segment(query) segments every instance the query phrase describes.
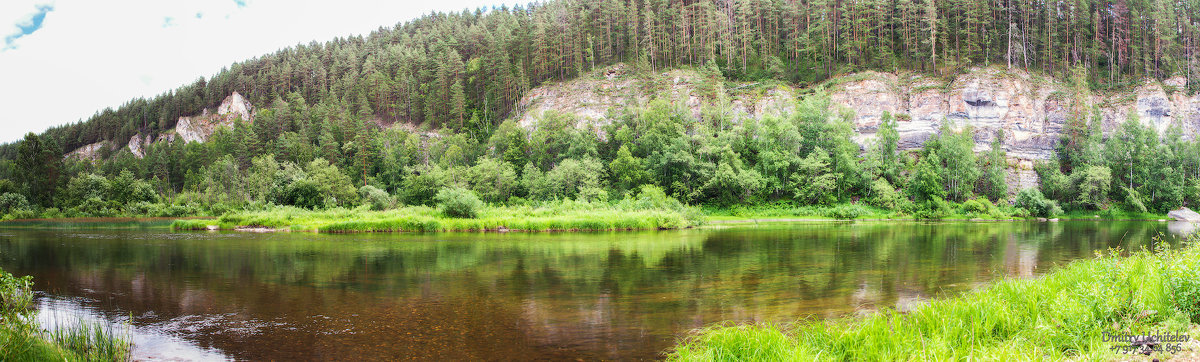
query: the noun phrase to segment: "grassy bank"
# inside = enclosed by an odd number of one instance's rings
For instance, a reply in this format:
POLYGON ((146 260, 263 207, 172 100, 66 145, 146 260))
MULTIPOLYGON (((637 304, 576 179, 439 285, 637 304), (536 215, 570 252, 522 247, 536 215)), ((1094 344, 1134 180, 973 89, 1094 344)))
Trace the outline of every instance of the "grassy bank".
MULTIPOLYGON (((898 210, 886 209, 863 204, 845 203, 825 206, 817 205, 796 205, 788 203, 775 203, 756 205, 738 205, 730 207, 703 207, 702 210, 709 220, 720 222, 803 219, 808 220, 921 220, 925 219, 942 220, 1015 220, 1036 218, 1026 210, 1005 204, 997 205, 981 200, 970 200, 961 203, 945 202, 941 209, 934 212, 927 210, 898 210)), ((1171 219, 1164 213, 1148 213, 1126 211, 1115 208, 1100 211, 1076 210, 1048 216, 1065 220, 1150 220, 1171 219)))
POLYGON ((310 210, 291 207, 281 207, 262 211, 229 213, 216 220, 178 220, 171 226, 176 230, 204 230, 213 227, 225 230, 241 228, 263 228, 321 232, 475 231, 495 231, 500 230, 523 231, 629 230, 679 229, 699 225, 702 221, 702 215, 694 209, 683 207, 646 207, 635 205, 579 202, 569 200, 532 206, 485 206, 472 218, 451 217, 436 208, 424 206, 411 206, 385 211, 372 211, 364 208, 352 209, 310 210))
POLYGON ((1007 359, 1030 360, 1077 358, 1100 359, 1115 357, 1114 347, 1130 343, 1105 341, 1105 334, 1143 335, 1153 332, 1179 333, 1190 329, 1193 323, 1200 322, 1200 246, 1181 249, 1137 252, 1123 257, 1113 253, 1071 263, 1036 279, 1008 279, 959 297, 937 300, 908 313, 886 310, 865 317, 820 321, 803 321, 788 325, 766 325, 714 326, 699 331, 682 341, 669 355, 672 360, 885 360, 1007 359))
POLYGON ((1091 219, 1114 220, 1172 220, 1164 213, 1142 212, 1126 211, 1118 209, 1110 209, 1101 211, 1078 211, 1080 210, 1068 211, 1059 217, 1066 220, 1084 220, 1091 219))
MULTIPOLYGON (((374 211, 366 208, 315 210, 285 206, 253 211, 238 211, 227 213, 218 219, 175 220, 170 226, 175 230, 229 230, 253 228, 276 230, 322 232, 491 231, 560 231, 676 229, 696 226, 708 221, 716 222, 814 220, 918 220, 913 214, 858 204, 841 204, 826 206, 771 204, 748 206, 691 208, 676 204, 639 204, 624 201, 615 203, 564 200, 530 205, 496 206, 481 206, 474 218, 451 217, 438 208, 423 206, 406 206, 384 211, 374 211)), ((1029 218, 1021 210, 1007 206, 962 204, 951 204, 934 219, 951 220, 1013 220, 1029 218)), ((1062 215, 1062 219, 1095 219, 1095 215, 1111 220, 1160 220, 1166 215, 1107 211, 1103 212, 1074 212, 1062 215)))
POLYGON ((716 207, 706 207, 701 210, 710 220, 721 221, 729 221, 763 219, 810 219, 814 220, 883 219, 895 218, 899 216, 897 212, 859 204, 841 204, 830 206, 821 206, 807 205, 801 206, 782 203, 750 206, 716 207))
POLYGON ((61 325, 49 331, 41 329, 33 319, 37 312, 33 307, 31 281, 30 277, 18 278, 0 270, 0 357, 1 361, 126 361, 130 356, 131 345, 127 338, 120 336, 113 326, 79 320, 72 324, 61 325))
POLYGON ((867 219, 872 220, 904 220, 927 219, 966 220, 1004 220, 1021 219, 1028 216, 1028 212, 1006 205, 998 206, 988 202, 980 202, 972 200, 964 203, 945 202, 942 209, 932 213, 915 210, 894 210, 881 208, 860 203, 856 204, 846 203, 831 205, 796 205, 788 203, 777 203, 747 206, 739 205, 727 208, 707 207, 702 209, 708 218, 715 221, 731 221, 769 219, 841 220, 867 219))

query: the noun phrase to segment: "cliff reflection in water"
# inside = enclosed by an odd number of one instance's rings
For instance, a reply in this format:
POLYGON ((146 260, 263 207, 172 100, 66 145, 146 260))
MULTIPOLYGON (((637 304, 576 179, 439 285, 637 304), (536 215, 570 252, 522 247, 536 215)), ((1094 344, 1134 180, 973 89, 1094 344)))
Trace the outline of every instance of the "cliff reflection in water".
POLYGON ((1046 223, 819 223, 635 233, 383 234, 359 235, 180 233, 140 230, 48 230, 0 229, 0 267, 17 274, 34 274, 38 289, 60 298, 77 301, 92 312, 115 319, 128 318, 138 330, 153 330, 239 359, 436 358, 442 359, 581 358, 627 359, 654 358, 690 329, 721 321, 788 321, 807 316, 826 318, 887 308, 910 309, 933 297, 971 290, 998 276, 1032 276, 1053 265, 1116 246, 1132 249, 1148 246, 1155 234, 1167 232, 1165 223, 1089 222, 1046 223))

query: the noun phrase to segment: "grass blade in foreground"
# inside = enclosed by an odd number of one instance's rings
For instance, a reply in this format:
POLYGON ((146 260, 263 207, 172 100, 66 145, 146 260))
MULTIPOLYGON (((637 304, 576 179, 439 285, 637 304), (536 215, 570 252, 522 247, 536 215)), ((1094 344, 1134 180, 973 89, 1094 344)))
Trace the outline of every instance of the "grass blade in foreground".
POLYGON ((34 320, 34 316, 37 312, 33 307, 32 281, 30 277, 17 278, 0 269, 0 335, 0 361, 124 361, 129 360, 132 347, 127 329, 122 332, 118 326, 103 322, 88 322, 79 317, 73 318, 76 322, 59 325, 48 331, 41 329, 34 320))
MULTIPOLYGON (((1113 347, 1128 346, 1128 342, 1114 342, 1105 337, 1116 335, 1186 334, 1200 318, 1200 247, 1189 246, 1182 249, 1138 252, 1126 257, 1116 256, 1115 252, 1068 264, 1051 273, 1035 279, 1008 279, 960 297, 936 300, 908 314, 888 310, 861 318, 801 322, 791 325, 767 325, 715 326, 700 330, 680 343, 669 355, 670 360, 738 361, 755 360, 869 360, 874 361, 972 359, 996 360, 1089 359, 1108 359, 1121 356, 1113 347)), ((1161 343, 1159 348, 1181 347, 1178 343, 1161 343)), ((1193 244, 1198 238, 1189 238, 1187 245, 1193 244)))

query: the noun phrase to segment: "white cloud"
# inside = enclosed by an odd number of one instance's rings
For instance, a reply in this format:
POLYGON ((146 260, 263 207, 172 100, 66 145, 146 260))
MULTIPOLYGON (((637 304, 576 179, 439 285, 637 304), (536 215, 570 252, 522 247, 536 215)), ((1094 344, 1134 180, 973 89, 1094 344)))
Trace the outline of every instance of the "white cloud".
MULTIPOLYGON (((228 65, 300 43, 323 42, 336 37, 368 33, 382 26, 389 27, 434 11, 457 11, 501 4, 502 0, 443 0, 435 3, 423 2, 366 0, 312 1, 248 0, 243 7, 233 0, 211 0, 182 2, 151 0, 103 1, 59 0, 45 17, 40 30, 16 39, 13 47, 0 51, 0 142, 16 141, 29 131, 40 132, 51 126, 75 122, 107 107, 115 107, 135 97, 151 97, 203 77, 209 77, 228 65)), ((0 2, 0 32, 12 33, 21 31, 17 24, 28 20, 43 1, 9 2, 0 2)))
POLYGON ((27 29, 35 25, 35 15, 42 14, 53 7, 54 1, 50 0, 38 0, 40 1, 22 2, 6 2, 0 3, 0 50, 9 46, 9 39, 14 39, 24 35, 27 29))

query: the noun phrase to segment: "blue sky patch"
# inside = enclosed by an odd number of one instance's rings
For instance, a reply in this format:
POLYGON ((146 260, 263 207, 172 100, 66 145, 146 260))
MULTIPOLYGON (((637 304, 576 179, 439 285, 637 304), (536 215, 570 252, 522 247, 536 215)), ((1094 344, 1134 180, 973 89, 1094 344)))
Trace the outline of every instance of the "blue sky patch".
POLYGON ((51 5, 38 5, 35 12, 32 16, 30 21, 23 21, 15 25, 20 29, 19 33, 12 34, 5 36, 4 41, 5 44, 4 49, 11 48, 14 41, 19 38, 33 33, 41 28, 46 14, 55 8, 51 5))

